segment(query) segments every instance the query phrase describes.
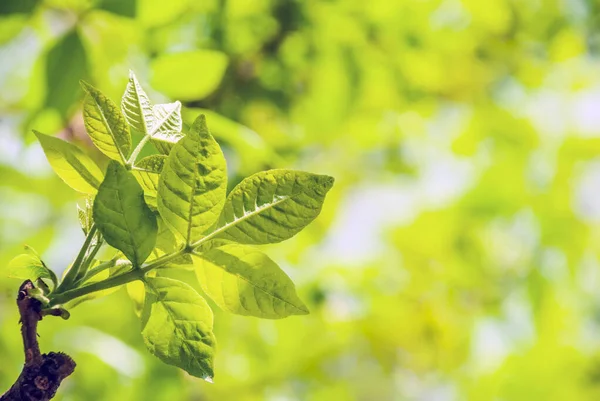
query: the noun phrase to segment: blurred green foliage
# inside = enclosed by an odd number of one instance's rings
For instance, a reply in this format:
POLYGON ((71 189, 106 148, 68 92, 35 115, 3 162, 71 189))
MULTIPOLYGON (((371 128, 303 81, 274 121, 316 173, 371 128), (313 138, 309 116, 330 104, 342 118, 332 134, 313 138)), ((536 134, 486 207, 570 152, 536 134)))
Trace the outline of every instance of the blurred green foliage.
MULTIPOLYGON (((71 353, 79 365, 56 399, 65 400, 481 400, 596 400, 600 395, 600 157, 600 4, 593 0, 373 0, 369 1, 183 0, 1 0, 0 11, 0 266, 19 252, 24 243, 34 246, 59 274, 84 239, 76 223, 75 194, 53 175, 31 133, 32 128, 83 143, 79 79, 88 79, 114 100, 119 99, 131 67, 157 102, 182 99, 187 122, 206 109, 208 125, 225 149, 233 186, 242 177, 269 167, 297 168, 335 176, 337 182, 319 219, 291 241, 269 248, 269 253, 298 284, 301 299, 307 300, 311 315, 272 322, 215 312, 218 347, 215 384, 202 383, 144 353, 137 319, 124 290, 78 307, 69 321, 45 319, 41 326, 41 347, 71 353)), ((20 370, 22 357, 14 299, 17 280, 0 281, 0 388, 7 388, 20 370)), ((194 281, 192 272, 173 272, 194 281)))

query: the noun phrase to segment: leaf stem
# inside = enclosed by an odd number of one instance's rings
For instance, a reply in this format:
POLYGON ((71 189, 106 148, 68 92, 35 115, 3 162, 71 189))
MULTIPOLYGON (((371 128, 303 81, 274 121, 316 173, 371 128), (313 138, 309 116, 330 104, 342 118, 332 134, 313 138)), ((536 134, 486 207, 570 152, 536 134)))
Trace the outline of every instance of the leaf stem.
POLYGON ((88 270, 90 265, 93 261, 103 244, 103 239, 99 238, 97 242, 94 246, 89 254, 82 263, 81 267, 78 272, 77 276, 75 278, 75 283, 82 281, 87 275, 88 270))
POLYGON ((112 259, 104 262, 100 264, 89 270, 82 280, 80 281, 83 282, 89 279, 108 268, 110 268, 115 266, 118 259, 114 258, 112 259))
POLYGON ((138 156, 141 151, 150 138, 150 135, 145 135, 140 141, 132 153, 129 159, 126 164, 130 167, 132 167, 138 156))
POLYGON ((151 270, 158 268, 179 257, 184 254, 190 252, 186 248, 173 253, 165 255, 150 262, 140 268, 135 268, 123 274, 111 277, 105 280, 94 283, 60 293, 51 294, 49 306, 50 307, 62 304, 79 297, 95 292, 104 290, 128 283, 137 280, 143 279, 144 275, 151 270))
POLYGON ((56 292, 60 292, 74 283, 79 273, 81 267, 86 255, 89 250, 97 229, 94 223, 90 228, 90 229, 76 259, 68 272, 59 286, 56 290, 56 292))

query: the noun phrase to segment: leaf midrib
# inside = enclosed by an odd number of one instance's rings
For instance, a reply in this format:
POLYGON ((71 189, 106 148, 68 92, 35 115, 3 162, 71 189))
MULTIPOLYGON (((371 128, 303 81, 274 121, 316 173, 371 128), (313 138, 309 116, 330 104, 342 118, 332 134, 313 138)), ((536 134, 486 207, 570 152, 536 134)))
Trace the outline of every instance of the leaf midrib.
POLYGON ((271 203, 261 206, 239 218, 238 218, 222 226, 203 238, 190 245, 194 248, 196 248, 203 243, 209 240, 248 219, 263 212, 290 199, 293 199, 294 195, 282 195, 280 199, 271 203))
MULTIPOLYGON (((246 278, 242 276, 238 273, 233 273, 229 271, 225 268, 219 265, 216 265, 222 269, 226 272, 241 279, 249 284, 253 287, 261 291, 265 294, 274 298, 286 304, 292 306, 294 309, 305 312, 307 311, 302 309, 290 302, 273 293, 271 293, 267 290, 263 288, 246 278)), ((275 311, 275 308, 273 308, 275 314, 278 315, 275 311)), ((258 306, 258 301, 257 304, 258 306)))
POLYGON ((160 121, 159 123, 157 120, 157 124, 153 127, 151 132, 147 133, 149 134, 147 135, 151 137, 156 134, 161 126, 166 122, 175 111, 178 107, 176 105, 172 110, 165 115, 160 121))
MULTIPOLYGON (((194 320, 176 319, 172 310, 167 306, 167 302, 178 302, 176 301, 165 301, 156 287, 150 280, 146 280, 146 284, 151 287, 157 295, 156 303, 160 303, 170 319, 172 320, 175 331, 179 334, 175 337, 180 339, 182 344, 187 348, 188 353, 191 357, 194 353, 191 349, 189 343, 190 340, 186 338, 182 330, 176 322, 184 320, 197 323, 198 321, 194 320)), ((192 302, 181 302, 179 303, 191 304, 197 306, 201 306, 196 303, 192 302)), ((186 364, 189 370, 193 368, 192 364, 188 361, 186 364)), ((200 340, 197 340, 205 345, 208 345, 200 340)), ((205 369, 199 368, 203 371, 205 369)), ((171 288, 175 288, 172 285, 171 288)), ((211 377, 208 374, 207 377, 211 377)))
POLYGON ((102 107, 98 101, 95 96, 90 93, 90 95, 96 106, 102 118, 103 123, 109 132, 109 136, 112 138, 114 146, 116 147, 119 155, 124 163, 128 162, 127 161, 117 141, 117 139, 105 115, 102 107))
POLYGON ((137 81, 137 79, 133 79, 134 92, 136 96, 136 100, 144 129, 144 133, 149 136, 148 128, 142 104, 140 100, 140 94, 137 89, 141 89, 141 87, 137 81))

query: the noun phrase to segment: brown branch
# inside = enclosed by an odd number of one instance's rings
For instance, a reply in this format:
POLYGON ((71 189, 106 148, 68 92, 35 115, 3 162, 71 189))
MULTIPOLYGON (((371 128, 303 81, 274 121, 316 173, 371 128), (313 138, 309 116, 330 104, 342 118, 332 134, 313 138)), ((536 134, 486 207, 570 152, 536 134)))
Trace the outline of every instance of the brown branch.
POLYGON ((25 362, 22 372, 14 384, 4 395, 0 396, 0 401, 46 401, 52 399, 64 379, 74 372, 75 363, 67 354, 51 352, 47 354, 41 354, 37 338, 37 324, 42 318, 41 303, 28 295, 28 291, 35 288, 32 282, 28 280, 21 285, 17 299, 17 304, 20 315, 21 331, 24 348, 25 362))

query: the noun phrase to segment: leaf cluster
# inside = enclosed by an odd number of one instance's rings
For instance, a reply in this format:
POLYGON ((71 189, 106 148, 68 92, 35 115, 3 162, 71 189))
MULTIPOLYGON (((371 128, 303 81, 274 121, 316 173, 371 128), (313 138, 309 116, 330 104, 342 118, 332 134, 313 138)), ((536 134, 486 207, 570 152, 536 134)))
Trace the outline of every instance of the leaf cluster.
POLYGON ((165 276, 167 268, 194 268, 204 293, 224 310, 237 314, 274 319, 309 313, 308 309, 297 295, 292 281, 265 253, 251 246, 280 242, 294 236, 318 216, 327 193, 333 184, 333 178, 294 170, 268 170, 247 177, 227 195, 227 164, 220 147, 209 131, 204 114, 198 117, 187 132, 182 132, 181 102, 153 105, 132 72, 119 106, 90 84, 81 82, 87 94, 83 108, 84 123, 91 141, 110 161, 104 172, 84 151, 64 140, 35 132, 53 169, 65 183, 85 196, 85 203, 78 207, 78 214, 86 239, 76 259, 59 280, 34 252, 15 257, 7 271, 11 277, 36 279, 41 289, 35 296, 42 301, 46 309, 59 309, 62 316, 68 317, 68 310, 82 301, 110 293, 125 284, 138 302, 144 341, 149 351, 166 363, 177 366, 193 375, 211 381, 213 376, 213 359, 216 341, 213 332, 213 314, 208 302, 187 283, 165 276), (137 157, 149 142, 159 152, 143 158, 137 157), (143 282, 144 294, 135 294, 134 281, 143 282), (139 132, 143 138, 134 146, 131 132, 139 132))

